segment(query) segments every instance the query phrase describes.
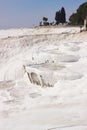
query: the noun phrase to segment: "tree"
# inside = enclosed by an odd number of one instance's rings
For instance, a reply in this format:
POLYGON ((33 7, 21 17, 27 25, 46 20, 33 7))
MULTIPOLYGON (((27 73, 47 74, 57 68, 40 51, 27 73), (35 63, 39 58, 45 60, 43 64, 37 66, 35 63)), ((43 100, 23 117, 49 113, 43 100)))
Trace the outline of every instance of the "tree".
POLYGON ((77 13, 73 13, 70 17, 69 20, 71 24, 75 25, 75 24, 79 25, 83 25, 84 23, 84 19, 86 19, 87 15, 87 2, 86 2, 81 5, 79 7, 76 12, 77 13))
POLYGON ((57 26, 60 22, 61 20, 61 14, 59 10, 58 12, 56 12, 55 18, 57 26))
POLYGON ((83 21, 84 21, 85 17, 86 19, 87 13, 87 2, 83 3, 82 6, 81 4, 77 10, 77 14, 80 16, 83 21))
POLYGON ((61 22, 62 24, 66 23, 66 15, 64 7, 62 7, 61 10, 61 22))
POLYGON ((61 10, 57 11, 55 15, 56 24, 58 25, 60 23, 64 24, 65 22, 66 24, 66 13, 64 7, 62 7, 61 10))
POLYGON ((48 18, 47 17, 43 17, 43 21, 46 22, 48 21, 48 18))
POLYGON ((78 24, 80 18, 79 17, 77 13, 73 13, 70 17, 69 20, 71 24, 76 25, 78 24))
POLYGON ((49 26, 49 22, 48 21, 47 23, 48 19, 47 17, 43 17, 43 25, 47 26, 48 24, 49 26))

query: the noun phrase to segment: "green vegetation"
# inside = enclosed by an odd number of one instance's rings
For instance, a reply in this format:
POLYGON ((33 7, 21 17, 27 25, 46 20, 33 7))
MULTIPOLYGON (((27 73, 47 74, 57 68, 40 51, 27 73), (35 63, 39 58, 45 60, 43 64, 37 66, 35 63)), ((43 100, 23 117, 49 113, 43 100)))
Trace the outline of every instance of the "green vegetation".
POLYGON ((52 22, 50 23, 48 22, 48 18, 47 17, 43 17, 41 22, 38 24, 41 26, 56 25, 57 25, 61 23, 62 24, 66 23, 66 13, 64 7, 62 7, 61 10, 57 11, 55 15, 55 19, 56 23, 52 22))
POLYGON ((43 17, 43 21, 46 22, 48 21, 48 18, 47 17, 43 17))
POLYGON ((73 13, 70 17, 69 19, 70 23, 70 24, 75 25, 83 25, 84 23, 84 19, 86 19, 87 15, 87 2, 86 2, 81 5, 79 7, 76 12, 77 13, 73 13))
MULTIPOLYGON (((81 26, 85 24, 83 23, 85 23, 86 31, 87 29, 87 2, 86 2, 82 4, 81 4, 77 10, 76 9, 76 13, 74 13, 70 16, 69 20, 69 24, 72 25, 80 25, 81 26), (84 21, 85 19, 85 22, 84 21)), ((63 24, 66 23, 66 12, 64 7, 63 6, 60 10, 55 13, 55 20, 56 22, 49 23, 48 20, 48 18, 47 17, 43 17, 42 20, 39 25, 41 26, 56 25, 61 24, 59 23, 63 24)))
POLYGON ((47 26, 48 25, 50 24, 48 22, 47 23, 48 19, 47 17, 43 17, 43 25, 47 26))
POLYGON ((62 7, 61 10, 57 11, 55 15, 56 24, 58 25, 58 24, 62 23, 62 24, 66 23, 66 13, 64 7, 62 7))

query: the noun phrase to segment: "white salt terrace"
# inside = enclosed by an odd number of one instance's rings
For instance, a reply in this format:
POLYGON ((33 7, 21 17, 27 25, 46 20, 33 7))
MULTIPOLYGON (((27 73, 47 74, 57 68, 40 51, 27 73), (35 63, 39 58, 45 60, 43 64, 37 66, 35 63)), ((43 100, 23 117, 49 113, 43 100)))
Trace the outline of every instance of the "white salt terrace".
MULTIPOLYGON (((62 51, 58 49, 58 46, 57 49, 51 49, 52 50, 45 49, 40 51, 40 52, 33 54, 32 59, 33 63, 38 63, 36 64, 45 63, 53 63, 57 64, 63 62, 67 62, 65 63, 72 62, 76 62, 81 58, 77 55, 76 55, 72 54, 74 55, 68 54, 65 52, 67 51, 63 52, 62 51)), ((48 47, 50 48, 50 46, 48 47)), ((72 51, 71 49, 70 51, 72 51)))
POLYGON ((25 67, 27 74, 28 72, 28 76, 29 78, 31 83, 39 85, 43 87, 44 86, 49 86, 47 87, 51 86, 50 87, 54 86, 54 84, 58 82, 60 80, 74 80, 82 78, 83 75, 75 72, 65 72, 61 71, 65 68, 65 66, 52 63, 51 64, 49 63, 45 63, 41 64, 31 65, 25 67))
POLYGON ((2 30, 0 32, 0 130, 78 130, 87 130, 87 32, 80 33, 80 27, 72 27, 56 28, 58 27, 47 28, 41 27, 43 28, 22 29, 18 29, 2 30))

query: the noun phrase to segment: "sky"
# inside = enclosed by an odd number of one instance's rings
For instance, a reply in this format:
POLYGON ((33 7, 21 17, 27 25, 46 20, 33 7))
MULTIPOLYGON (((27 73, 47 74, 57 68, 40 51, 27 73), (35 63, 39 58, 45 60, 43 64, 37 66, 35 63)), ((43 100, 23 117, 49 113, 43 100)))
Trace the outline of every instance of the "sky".
POLYGON ((71 14, 76 11, 76 10, 79 6, 81 4, 85 2, 87 2, 87 0, 0 0, 0 29, 14 28, 27 27, 31 27, 39 25, 39 23, 42 19, 44 16, 48 18, 50 22, 56 21, 55 20, 55 15, 56 11, 57 11, 63 6, 65 8, 67 17, 67 22, 68 20, 68 19, 71 14))

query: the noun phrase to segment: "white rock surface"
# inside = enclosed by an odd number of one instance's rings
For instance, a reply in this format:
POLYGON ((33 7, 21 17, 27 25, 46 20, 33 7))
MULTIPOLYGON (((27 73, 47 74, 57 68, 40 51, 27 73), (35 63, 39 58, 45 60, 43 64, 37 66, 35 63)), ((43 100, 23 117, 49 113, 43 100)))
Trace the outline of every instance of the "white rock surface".
POLYGON ((79 28, 71 27, 58 28, 56 27, 48 28, 44 28, 20 29, 0 30, 0 130, 78 130, 76 129, 83 130, 87 129, 87 71, 87 32, 79 33, 80 29, 79 28), (35 84, 31 84, 31 83, 24 67, 26 67, 27 71, 33 70, 35 72, 40 76, 42 74, 45 80, 53 83, 55 87, 42 87, 35 84), (27 67, 31 65, 31 68, 27 67))

